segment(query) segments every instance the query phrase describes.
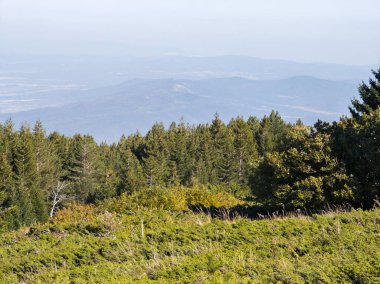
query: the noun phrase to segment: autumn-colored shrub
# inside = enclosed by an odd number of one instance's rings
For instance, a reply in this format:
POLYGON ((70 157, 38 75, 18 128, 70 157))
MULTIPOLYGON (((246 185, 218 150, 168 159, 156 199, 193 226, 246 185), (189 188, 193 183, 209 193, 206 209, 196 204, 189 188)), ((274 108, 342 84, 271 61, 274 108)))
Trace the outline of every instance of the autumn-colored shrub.
POLYGON ((223 192, 212 193, 206 186, 189 188, 183 187, 161 188, 160 187, 144 189, 131 194, 126 193, 117 198, 111 199, 104 202, 103 206, 106 210, 123 213, 139 208, 148 208, 152 209, 157 208, 174 211, 189 211, 189 208, 198 206, 205 208, 227 208, 242 204, 242 202, 229 193, 223 192))

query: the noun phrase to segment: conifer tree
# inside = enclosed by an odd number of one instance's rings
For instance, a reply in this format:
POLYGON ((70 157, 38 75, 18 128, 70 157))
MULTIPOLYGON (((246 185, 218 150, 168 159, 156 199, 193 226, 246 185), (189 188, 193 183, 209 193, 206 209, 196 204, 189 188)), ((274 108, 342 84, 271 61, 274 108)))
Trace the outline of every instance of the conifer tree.
POLYGON ((61 177, 61 173, 60 169, 59 158, 53 146, 46 137, 45 131, 43 128, 42 124, 39 120, 35 125, 33 129, 33 143, 36 159, 36 165, 37 173, 39 177, 39 186, 42 190, 45 196, 48 198, 50 190, 55 187, 57 183, 61 177))
POLYGON ((162 123, 160 124, 156 123, 152 128, 147 134, 145 138, 145 144, 143 161, 146 178, 147 185, 150 187, 160 185, 164 185, 167 179, 168 173, 168 154, 165 136, 166 136, 164 127, 162 123))
POLYGON ((260 199, 268 204, 279 206, 289 210, 296 208, 320 209, 327 204, 342 204, 353 200, 354 193, 353 188, 354 184, 351 178, 345 173, 344 168, 334 155, 331 146, 331 140, 328 134, 324 134, 311 132, 309 127, 298 125, 293 127, 286 137, 286 149, 266 154, 265 158, 258 169, 257 176, 252 183, 253 193, 260 199))
POLYGON ((234 179, 238 172, 236 163, 234 163, 234 153, 233 136, 231 131, 227 127, 221 120, 217 113, 214 118, 210 127, 211 136, 212 142, 211 154, 212 160, 212 166, 215 171, 214 175, 215 175, 217 179, 214 183, 218 183, 222 182, 227 183, 234 179))
POLYGON ((367 114, 365 113, 361 116, 353 119, 344 118, 334 126, 333 131, 334 150, 339 159, 344 163, 348 173, 355 177, 358 184, 356 192, 356 202, 361 206, 369 207, 373 205, 374 200, 379 199, 380 195, 380 142, 380 108, 367 114))
POLYGON ((39 185, 39 179, 37 169, 37 164, 32 137, 29 127, 25 126, 21 127, 14 151, 14 162, 16 182, 17 200, 19 202, 20 214, 20 220, 22 223, 29 224, 34 221, 43 221, 47 219, 47 210, 45 201, 46 199, 39 185))
POLYGON ((116 148, 114 144, 110 146, 102 142, 99 148, 99 157, 98 180, 99 186, 97 191, 94 192, 93 200, 96 202, 97 201, 116 196, 117 194, 117 187, 119 180, 116 168, 117 158, 117 152, 116 148))
POLYGON ((377 71, 373 70, 372 72, 375 77, 375 79, 370 78, 368 86, 363 81, 359 88, 360 101, 356 97, 352 101, 352 105, 349 109, 353 117, 356 118, 364 114, 368 114, 373 111, 374 111, 380 107, 380 67, 377 71))
POLYGON ((8 160, 7 154, 3 151, 0 155, 0 221, 2 218, 7 228, 13 229, 17 228, 18 223, 17 216, 14 214, 17 213, 16 200, 14 184, 14 177, 11 166, 8 160))
POLYGON ((270 115, 263 118, 261 122, 261 128, 259 133, 258 138, 260 153, 262 155, 276 150, 280 150, 282 146, 289 127, 281 117, 278 112, 272 111, 270 115))
POLYGON ((237 119, 232 119, 229 124, 229 127, 233 133, 234 141, 234 161, 237 165, 236 168, 238 169, 236 183, 243 184, 247 182, 248 172, 249 167, 252 167, 255 162, 257 161, 258 157, 256 142, 253 136, 253 133, 248 123, 247 123, 240 117, 235 118, 237 119))
POLYGON ((372 71, 375 78, 369 80, 369 84, 362 83, 359 88, 360 100, 356 98, 352 100, 352 106, 349 108, 353 118, 343 117, 340 122, 336 123, 329 129, 333 136, 334 148, 335 152, 338 157, 345 165, 348 173, 354 177, 358 185, 356 192, 356 203, 368 207, 372 206, 374 201, 380 197, 380 156, 379 152, 380 144, 380 68, 376 71, 372 71))
POLYGON ((170 149, 169 154, 169 183, 172 184, 189 184, 192 171, 193 165, 192 159, 190 158, 189 135, 189 128, 188 130, 182 120, 177 126, 174 122, 170 125, 167 135, 167 147, 170 149))
POLYGON ((70 146, 68 164, 68 174, 67 176, 68 180, 72 182, 72 186, 78 199, 83 202, 94 202, 94 194, 98 189, 99 185, 97 181, 99 170, 99 162, 98 149, 96 144, 92 137, 87 135, 84 136, 80 135, 75 135, 72 140, 70 146))
POLYGON ((190 137, 191 141, 189 146, 192 147, 192 151, 188 152, 193 153, 194 159, 194 171, 192 179, 192 183, 197 183, 204 184, 211 183, 217 179, 214 167, 213 169, 212 146, 212 139, 210 131, 208 125, 198 125, 194 130, 194 134, 190 137))
POLYGON ((117 189, 118 194, 126 192, 131 193, 140 189, 145 186, 143 170, 137 158, 133 153, 131 149, 131 142, 124 137, 122 137, 117 147, 118 153, 118 157, 117 172, 119 179, 117 189))
POLYGON ((61 180, 69 181, 69 177, 70 171, 69 172, 70 164, 70 152, 71 146, 70 139, 62 135, 57 132, 52 132, 48 137, 48 142, 55 154, 56 163, 58 168, 58 174, 61 180))

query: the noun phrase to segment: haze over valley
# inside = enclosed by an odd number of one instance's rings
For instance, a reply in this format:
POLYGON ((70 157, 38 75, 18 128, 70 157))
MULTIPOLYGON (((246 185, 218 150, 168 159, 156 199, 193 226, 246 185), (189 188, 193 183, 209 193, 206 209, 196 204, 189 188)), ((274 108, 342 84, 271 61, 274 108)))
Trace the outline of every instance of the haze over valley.
POLYGON ((167 126, 173 121, 183 119, 190 124, 209 122, 217 112, 225 122, 235 116, 264 116, 275 110, 279 111, 286 121, 293 122, 300 117, 305 123, 312 124, 319 118, 328 121, 335 120, 348 112, 347 106, 356 94, 358 85, 362 78, 368 77, 373 66, 355 66, 320 63, 300 63, 282 60, 267 60, 250 57, 236 56, 202 57, 169 56, 153 57, 69 57, 65 58, 8 56, 0 59, 0 117, 2 121, 11 118, 17 126, 25 122, 32 124, 39 119, 43 122, 48 131, 58 131, 70 135, 77 133, 92 133, 98 141, 116 141, 123 133, 146 132, 154 122, 162 122, 167 126))

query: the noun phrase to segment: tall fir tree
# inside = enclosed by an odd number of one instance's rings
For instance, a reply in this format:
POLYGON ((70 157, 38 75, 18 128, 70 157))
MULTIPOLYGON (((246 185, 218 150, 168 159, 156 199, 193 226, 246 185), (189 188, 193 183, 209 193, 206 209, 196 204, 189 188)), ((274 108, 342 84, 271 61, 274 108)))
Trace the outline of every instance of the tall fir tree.
POLYGON ((132 141, 128 140, 123 136, 120 140, 117 146, 117 156, 118 154, 116 170, 119 178, 117 186, 117 193, 121 194, 125 192, 132 193, 141 189, 147 184, 144 181, 144 173, 139 161, 135 155, 132 151, 132 141))
POLYGON ((46 205, 46 199, 42 190, 39 186, 39 178, 37 168, 37 161, 33 144, 33 139, 29 127, 24 125, 20 130, 14 151, 14 165, 16 180, 17 199, 19 203, 20 213, 20 221, 23 223, 28 225, 35 221, 44 221, 48 217, 46 205))
POLYGON ((48 198, 51 190, 55 187, 57 183, 61 178, 61 171, 60 167, 59 158, 53 146, 47 138, 41 122, 39 121, 34 125, 33 132, 33 143, 36 159, 36 165, 37 173, 39 177, 39 188, 41 188, 46 198, 48 198))
POLYGON ((260 154, 263 155, 266 153, 272 152, 277 150, 281 150, 284 141, 287 133, 289 129, 289 125, 282 119, 278 112, 272 111, 270 115, 263 118, 261 122, 261 127, 257 138, 259 146, 260 154))
POLYGON ((145 138, 144 153, 143 161, 146 178, 146 182, 149 187, 165 185, 168 177, 168 151, 166 143, 166 135, 164 127, 162 123, 156 123, 152 128, 147 134, 145 138))
POLYGON ((94 194, 98 189, 99 185, 98 181, 99 169, 99 158, 98 147, 92 136, 87 135, 76 135, 71 139, 68 162, 68 172, 67 179, 71 182, 73 190, 78 200, 82 202, 95 202, 94 194))
POLYGON ((214 174, 216 178, 212 183, 228 183, 236 177, 237 173, 237 166, 233 159, 234 153, 233 137, 232 133, 222 121, 217 113, 214 118, 210 127, 211 136, 212 142, 211 150, 212 166, 213 170, 215 170, 214 174))
POLYGON ((380 107, 380 67, 377 71, 373 70, 372 72, 375 78, 375 79, 370 78, 368 86, 364 81, 359 87, 360 100, 355 97, 352 101, 352 106, 349 107, 351 113, 354 118, 358 118, 359 116, 364 114, 368 114, 376 110, 380 107))
POLYGON ((237 168, 237 177, 235 180, 236 183, 241 184, 246 184, 248 181, 248 175, 250 168, 252 168, 257 161, 258 157, 258 153, 257 148, 256 141, 254 138, 253 133, 249 124, 245 122, 243 118, 239 117, 231 120, 228 127, 230 128, 233 134, 234 154, 234 162, 238 165, 234 166, 237 168))

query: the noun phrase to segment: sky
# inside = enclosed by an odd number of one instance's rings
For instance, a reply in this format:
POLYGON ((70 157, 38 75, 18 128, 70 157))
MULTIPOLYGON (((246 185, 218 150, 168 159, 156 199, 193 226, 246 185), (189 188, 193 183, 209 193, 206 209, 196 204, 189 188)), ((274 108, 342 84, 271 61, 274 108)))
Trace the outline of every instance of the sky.
POLYGON ((264 58, 286 59, 304 62, 328 62, 361 65, 380 63, 380 40, 378 27, 380 26, 380 0, 210 0, 13 0, 0 0, 0 52, 4 53, 37 54, 78 54, 140 56, 173 55, 206 56, 231 55, 243 55, 264 58))

